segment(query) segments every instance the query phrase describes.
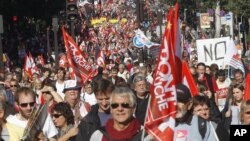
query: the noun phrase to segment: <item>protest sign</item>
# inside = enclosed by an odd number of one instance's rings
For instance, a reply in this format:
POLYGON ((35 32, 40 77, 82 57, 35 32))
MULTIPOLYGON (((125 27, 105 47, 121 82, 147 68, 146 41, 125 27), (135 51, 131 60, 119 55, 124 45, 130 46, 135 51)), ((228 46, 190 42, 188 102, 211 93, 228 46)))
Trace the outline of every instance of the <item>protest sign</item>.
POLYGON ((210 20, 209 13, 200 13, 200 27, 203 28, 210 28, 210 20))
POLYGON ((221 68, 225 66, 224 61, 227 51, 231 50, 230 49, 230 38, 228 37, 224 37, 222 38, 206 39, 198 40, 196 41, 198 57, 198 62, 202 62, 209 66, 214 63, 218 65, 221 68))

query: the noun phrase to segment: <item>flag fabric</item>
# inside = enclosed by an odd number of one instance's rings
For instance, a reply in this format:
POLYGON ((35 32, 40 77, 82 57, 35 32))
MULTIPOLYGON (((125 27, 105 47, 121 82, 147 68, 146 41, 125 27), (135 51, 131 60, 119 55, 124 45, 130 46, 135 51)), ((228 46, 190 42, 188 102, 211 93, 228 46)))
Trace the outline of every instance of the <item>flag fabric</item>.
POLYGON ((81 51, 71 36, 65 31, 64 27, 62 27, 62 31, 65 45, 66 53, 66 54, 68 61, 70 69, 69 70, 71 75, 71 79, 73 79, 78 80, 76 81, 80 84, 86 83, 85 82, 93 75, 91 74, 95 72, 92 69, 92 68, 84 57, 81 51))
POLYGON ((29 51, 29 58, 28 56, 31 66, 31 70, 33 76, 34 73, 38 73, 39 75, 39 72, 34 60, 32 55, 29 51))
POLYGON ((235 68, 236 69, 240 69, 245 75, 245 71, 244 66, 242 62, 239 54, 235 54, 234 56, 233 54, 233 58, 232 56, 230 63, 229 61, 229 65, 235 68))
POLYGON ((170 8, 167 18, 167 24, 165 32, 161 46, 161 49, 156 68, 154 76, 153 84, 152 84, 150 89, 151 97, 147 110, 147 114, 146 118, 145 127, 146 131, 158 141, 173 141, 174 137, 175 124, 176 108, 176 103, 177 103, 176 99, 175 66, 174 41, 176 37, 173 33, 173 25, 178 23, 174 20, 175 12, 173 8, 170 8))
POLYGON ((231 40, 233 39, 229 40, 229 48, 226 52, 224 59, 224 66, 222 67, 226 68, 224 67, 229 64, 231 60, 234 55, 238 54, 238 53, 237 49, 233 40, 231 40))
POLYGON ((68 68, 68 63, 67 58, 65 54, 64 54, 60 56, 59 63, 59 67, 66 68, 68 68))
POLYGON ((135 32, 135 37, 133 38, 133 42, 135 46, 140 48, 141 47, 147 46, 149 48, 153 46, 159 46, 160 44, 152 42, 147 38, 149 37, 145 37, 147 36, 139 29, 138 28, 135 32))
POLYGON ((179 12, 179 5, 177 4, 176 3, 175 8, 174 18, 173 31, 173 35, 175 40, 173 40, 174 51, 175 55, 176 73, 175 79, 176 77, 176 84, 178 84, 182 83, 182 54, 183 50, 181 44, 180 23, 179 14, 178 10, 179 12))
POLYGON ((245 101, 250 99, 250 74, 247 74, 245 86, 244 95, 244 99, 245 101))
POLYGON ((30 80, 32 80, 32 77, 34 73, 38 73, 39 74, 38 68, 37 67, 35 63, 31 53, 29 51, 29 55, 26 54, 23 68, 25 73, 27 74, 30 80))
POLYGON ((32 79, 31 64, 30 60, 27 54, 25 57, 25 59, 23 69, 26 74, 28 75, 29 79, 32 79))
POLYGON ((193 77, 191 73, 190 72, 188 65, 186 62, 182 62, 182 84, 186 85, 190 90, 190 91, 193 97, 194 96, 199 94, 199 92, 193 77))
POLYGON ((97 61, 96 59, 97 62, 96 62, 98 66, 103 67, 105 66, 105 56, 103 50, 100 50, 97 57, 97 61))

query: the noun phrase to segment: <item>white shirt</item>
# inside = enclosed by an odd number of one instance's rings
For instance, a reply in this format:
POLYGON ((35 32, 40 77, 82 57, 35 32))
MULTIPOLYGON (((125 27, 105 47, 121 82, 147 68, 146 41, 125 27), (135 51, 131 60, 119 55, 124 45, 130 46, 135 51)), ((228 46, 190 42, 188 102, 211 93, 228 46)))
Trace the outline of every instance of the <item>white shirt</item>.
POLYGON ((94 93, 89 94, 85 93, 81 93, 81 96, 82 100, 90 104, 91 106, 96 104, 97 102, 96 98, 94 93))
MULTIPOLYGON (((47 115, 42 131, 43 129, 43 134, 46 136, 44 137, 51 138, 58 134, 57 128, 55 126, 49 113, 48 116, 47 115)), ((21 120, 16 116, 18 115, 9 115, 6 120, 8 120, 6 121, 22 128, 25 128, 27 126, 28 120, 21 120)))
POLYGON ((57 90, 57 92, 64 100, 65 94, 63 92, 65 85, 65 83, 58 83, 57 80, 55 85, 57 90))

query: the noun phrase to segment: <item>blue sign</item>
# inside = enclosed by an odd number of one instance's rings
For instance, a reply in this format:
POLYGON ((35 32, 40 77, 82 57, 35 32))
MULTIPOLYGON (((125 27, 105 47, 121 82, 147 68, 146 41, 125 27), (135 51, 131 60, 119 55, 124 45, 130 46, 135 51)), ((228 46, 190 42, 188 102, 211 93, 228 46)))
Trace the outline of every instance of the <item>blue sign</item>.
POLYGON ((133 39, 133 42, 134 46, 138 47, 139 48, 145 47, 143 46, 145 45, 141 42, 139 40, 137 36, 136 35, 133 39))

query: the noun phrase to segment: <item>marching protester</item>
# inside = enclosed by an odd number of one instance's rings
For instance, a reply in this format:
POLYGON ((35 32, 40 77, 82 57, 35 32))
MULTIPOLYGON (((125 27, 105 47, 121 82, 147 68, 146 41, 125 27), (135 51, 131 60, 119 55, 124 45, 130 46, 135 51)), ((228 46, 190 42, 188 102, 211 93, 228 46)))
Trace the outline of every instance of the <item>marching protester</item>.
POLYGON ((138 121, 143 125, 144 124, 146 112, 148 104, 149 99, 148 84, 145 76, 141 73, 136 73, 133 79, 133 88, 136 98, 137 105, 136 106, 135 116, 138 121))
POLYGON ((55 85, 57 93, 60 94, 61 97, 64 98, 64 93, 63 92, 65 85, 65 80, 66 70, 64 68, 60 67, 61 68, 58 68, 56 76, 57 76, 57 78, 55 82, 55 85))
MULTIPOLYGON (((10 138, 11 141, 19 141, 22 139, 24 132, 25 128, 30 128, 32 127, 27 127, 29 118, 35 118, 31 116, 33 109, 36 105, 36 95, 34 91, 30 88, 26 87, 22 87, 18 89, 15 94, 15 100, 17 107, 18 105, 19 113, 16 113, 18 114, 8 116, 6 120, 7 120, 7 127, 9 132, 10 138)), ((58 132, 55 126, 52 121, 52 120, 49 114, 47 115, 43 128, 42 126, 42 131, 45 136, 45 137, 49 139, 54 137, 58 132)))
POLYGON ((78 86, 77 81, 75 80, 66 80, 65 83, 65 87, 63 91, 65 95, 64 100, 66 102, 69 104, 73 112, 75 118, 75 122, 77 123, 81 122, 79 121, 86 116, 90 109, 90 105, 87 103, 81 100, 80 96, 81 86, 78 86))
POLYGON ((218 87, 218 89, 215 94, 215 101, 220 111, 222 111, 224 108, 226 102, 227 96, 228 98, 229 89, 231 82, 230 78, 226 78, 226 75, 225 70, 219 70, 217 74, 217 78, 216 83, 218 87))
POLYGON ((240 116, 240 112, 241 106, 244 101, 243 99, 244 91, 244 86, 241 84, 236 84, 234 85, 233 85, 229 93, 231 94, 227 97, 229 97, 224 109, 222 112, 222 116, 226 119, 223 119, 225 123, 225 128, 226 126, 227 130, 230 130, 230 125, 237 125, 241 124, 240 116))
POLYGON ((5 103, 2 101, 0 101, 0 140, 3 141, 8 141, 10 140, 8 128, 7 129, 6 122, 7 122, 5 116, 5 109, 6 111, 5 107, 5 103))
POLYGON ((95 131, 92 135, 90 139, 90 141, 94 141, 113 140, 131 140, 129 141, 137 140, 141 140, 141 135, 142 137, 140 130, 141 130, 141 126, 139 121, 133 117, 133 113, 135 112, 136 106, 136 98, 132 90, 128 87, 116 87, 114 91, 112 93, 110 99, 110 106, 111 110, 110 111, 112 115, 112 119, 109 119, 104 127, 95 131))
POLYGON ((96 104, 97 102, 95 94, 94 95, 93 85, 91 81, 87 81, 86 83, 85 81, 84 87, 84 91, 85 92, 81 93, 81 99, 85 102, 89 103, 91 106, 96 104))
POLYGON ((199 116, 204 119, 210 122, 207 122, 213 126, 210 127, 214 128, 214 129, 217 135, 219 140, 222 141, 228 141, 229 139, 229 134, 225 127, 224 126, 223 122, 220 120, 222 119, 214 121, 215 120, 211 119, 211 113, 210 111, 211 107, 210 103, 211 103, 208 97, 204 95, 197 95, 193 97, 193 100, 192 109, 191 109, 193 114, 199 116))
POLYGON ((248 101, 244 101, 241 105, 240 114, 240 120, 242 125, 250 125, 250 100, 246 100, 248 101))
POLYGON ((55 89, 54 85, 47 83, 49 84, 44 84, 44 86, 42 90, 41 88, 41 93, 42 93, 38 98, 40 99, 41 103, 42 104, 43 104, 47 103, 48 105, 48 112, 51 113, 51 109, 53 108, 55 104, 63 101, 63 100, 60 95, 56 92, 56 87, 55 89))
POLYGON ((52 110, 52 118, 54 123, 58 130, 58 133, 55 138, 58 140, 56 141, 74 141, 74 137, 78 134, 78 130, 77 125, 79 125, 74 122, 74 117, 73 113, 69 104, 64 102, 60 102, 60 103, 55 104, 52 110))
POLYGON ((176 86, 177 98, 177 108, 176 121, 176 125, 174 134, 174 140, 182 139, 187 140, 191 140, 193 139, 207 141, 216 140, 216 136, 210 124, 204 119, 192 114, 191 108, 192 106, 192 97, 190 91, 185 85, 181 84, 180 84, 176 86))
POLYGON ((96 82, 94 88, 94 92, 97 102, 97 104, 93 105, 90 110, 86 117, 81 120, 79 127, 79 133, 76 138, 77 141, 89 141, 90 138, 92 133, 97 129, 102 126, 105 126, 106 122, 111 118, 110 109, 110 96, 114 88, 114 85, 109 80, 101 79, 100 80, 96 82))
POLYGON ((11 79, 9 83, 10 88, 6 90, 6 94, 8 103, 14 106, 15 98, 14 100, 16 90, 19 88, 19 84, 17 80, 13 79, 11 79))

